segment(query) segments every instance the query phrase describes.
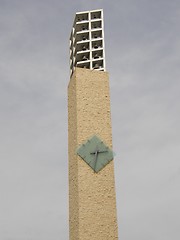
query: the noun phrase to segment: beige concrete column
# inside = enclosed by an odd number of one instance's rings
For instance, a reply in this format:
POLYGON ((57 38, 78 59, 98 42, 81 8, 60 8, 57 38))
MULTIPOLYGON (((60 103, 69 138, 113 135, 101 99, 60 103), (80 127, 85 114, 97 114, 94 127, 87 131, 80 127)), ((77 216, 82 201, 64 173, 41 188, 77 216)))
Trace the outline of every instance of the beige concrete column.
POLYGON ((112 138, 111 121, 110 106, 109 83, 109 78, 107 72, 98 71, 79 68, 77 67, 70 80, 68 88, 68 149, 69 157, 69 213, 70 235, 70 240, 113 240, 118 239, 116 208, 115 186, 114 179, 114 161, 112 161, 96 174, 88 165, 86 162, 79 157, 76 153, 78 147, 89 138, 95 135, 99 136, 108 146, 112 148, 112 138))

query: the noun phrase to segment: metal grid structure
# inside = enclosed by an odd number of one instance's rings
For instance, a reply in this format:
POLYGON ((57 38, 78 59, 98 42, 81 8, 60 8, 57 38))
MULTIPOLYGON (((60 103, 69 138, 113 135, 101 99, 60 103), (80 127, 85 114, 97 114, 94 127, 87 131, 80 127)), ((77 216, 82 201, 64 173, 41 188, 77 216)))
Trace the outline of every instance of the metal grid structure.
POLYGON ((71 76, 74 71, 75 67, 85 68, 97 70, 101 71, 105 71, 105 60, 104 37, 104 30, 103 13, 103 9, 98 9, 100 10, 96 10, 81 12, 77 12, 75 16, 74 22, 70 37, 70 66, 71 76))

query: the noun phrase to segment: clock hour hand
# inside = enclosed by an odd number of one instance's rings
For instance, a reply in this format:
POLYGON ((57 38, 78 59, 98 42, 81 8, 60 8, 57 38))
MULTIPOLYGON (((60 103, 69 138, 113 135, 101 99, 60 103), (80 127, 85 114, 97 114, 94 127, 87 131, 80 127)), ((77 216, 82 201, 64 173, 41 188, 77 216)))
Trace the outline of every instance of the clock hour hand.
POLYGON ((98 151, 98 153, 101 153, 108 152, 108 150, 104 150, 102 151, 98 151))

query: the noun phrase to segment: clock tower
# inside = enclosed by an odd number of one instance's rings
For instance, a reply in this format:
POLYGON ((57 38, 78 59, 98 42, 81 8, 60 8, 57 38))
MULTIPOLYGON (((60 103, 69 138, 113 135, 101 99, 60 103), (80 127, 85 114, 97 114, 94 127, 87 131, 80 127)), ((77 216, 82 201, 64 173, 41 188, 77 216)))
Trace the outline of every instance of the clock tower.
POLYGON ((109 77, 105 69, 104 37, 103 24, 103 10, 96 10, 94 11, 80 12, 76 14, 70 39, 70 62, 71 76, 68 88, 68 143, 69 165, 69 234, 70 240, 118 240, 116 208, 115 184, 114 179, 114 166, 112 146, 112 136, 110 106, 109 83, 109 77))

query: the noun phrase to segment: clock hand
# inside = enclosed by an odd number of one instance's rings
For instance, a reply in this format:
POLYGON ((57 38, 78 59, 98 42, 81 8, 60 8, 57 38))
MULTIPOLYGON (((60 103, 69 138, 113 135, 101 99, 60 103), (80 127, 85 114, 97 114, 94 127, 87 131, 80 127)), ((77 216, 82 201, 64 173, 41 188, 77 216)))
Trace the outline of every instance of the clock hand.
POLYGON ((95 172, 97 161, 99 151, 97 146, 95 150, 95 151, 90 153, 90 154, 94 154, 94 172, 95 172))
POLYGON ((97 162, 98 154, 99 153, 109 152, 107 151, 109 150, 104 150, 100 151, 97 146, 95 152, 91 152, 90 154, 94 154, 94 173, 95 171, 97 162))
POLYGON ((95 154, 95 158, 94 171, 95 172, 97 160, 98 154, 98 150, 95 150, 97 151, 93 154, 95 154))
POLYGON ((96 154, 96 151, 98 153, 108 152, 108 150, 101 150, 103 151, 99 150, 98 149, 97 147, 95 151, 95 152, 90 152, 90 154, 96 154))
POLYGON ((101 153, 108 152, 108 150, 103 150, 105 151, 98 151, 98 153, 101 153))

